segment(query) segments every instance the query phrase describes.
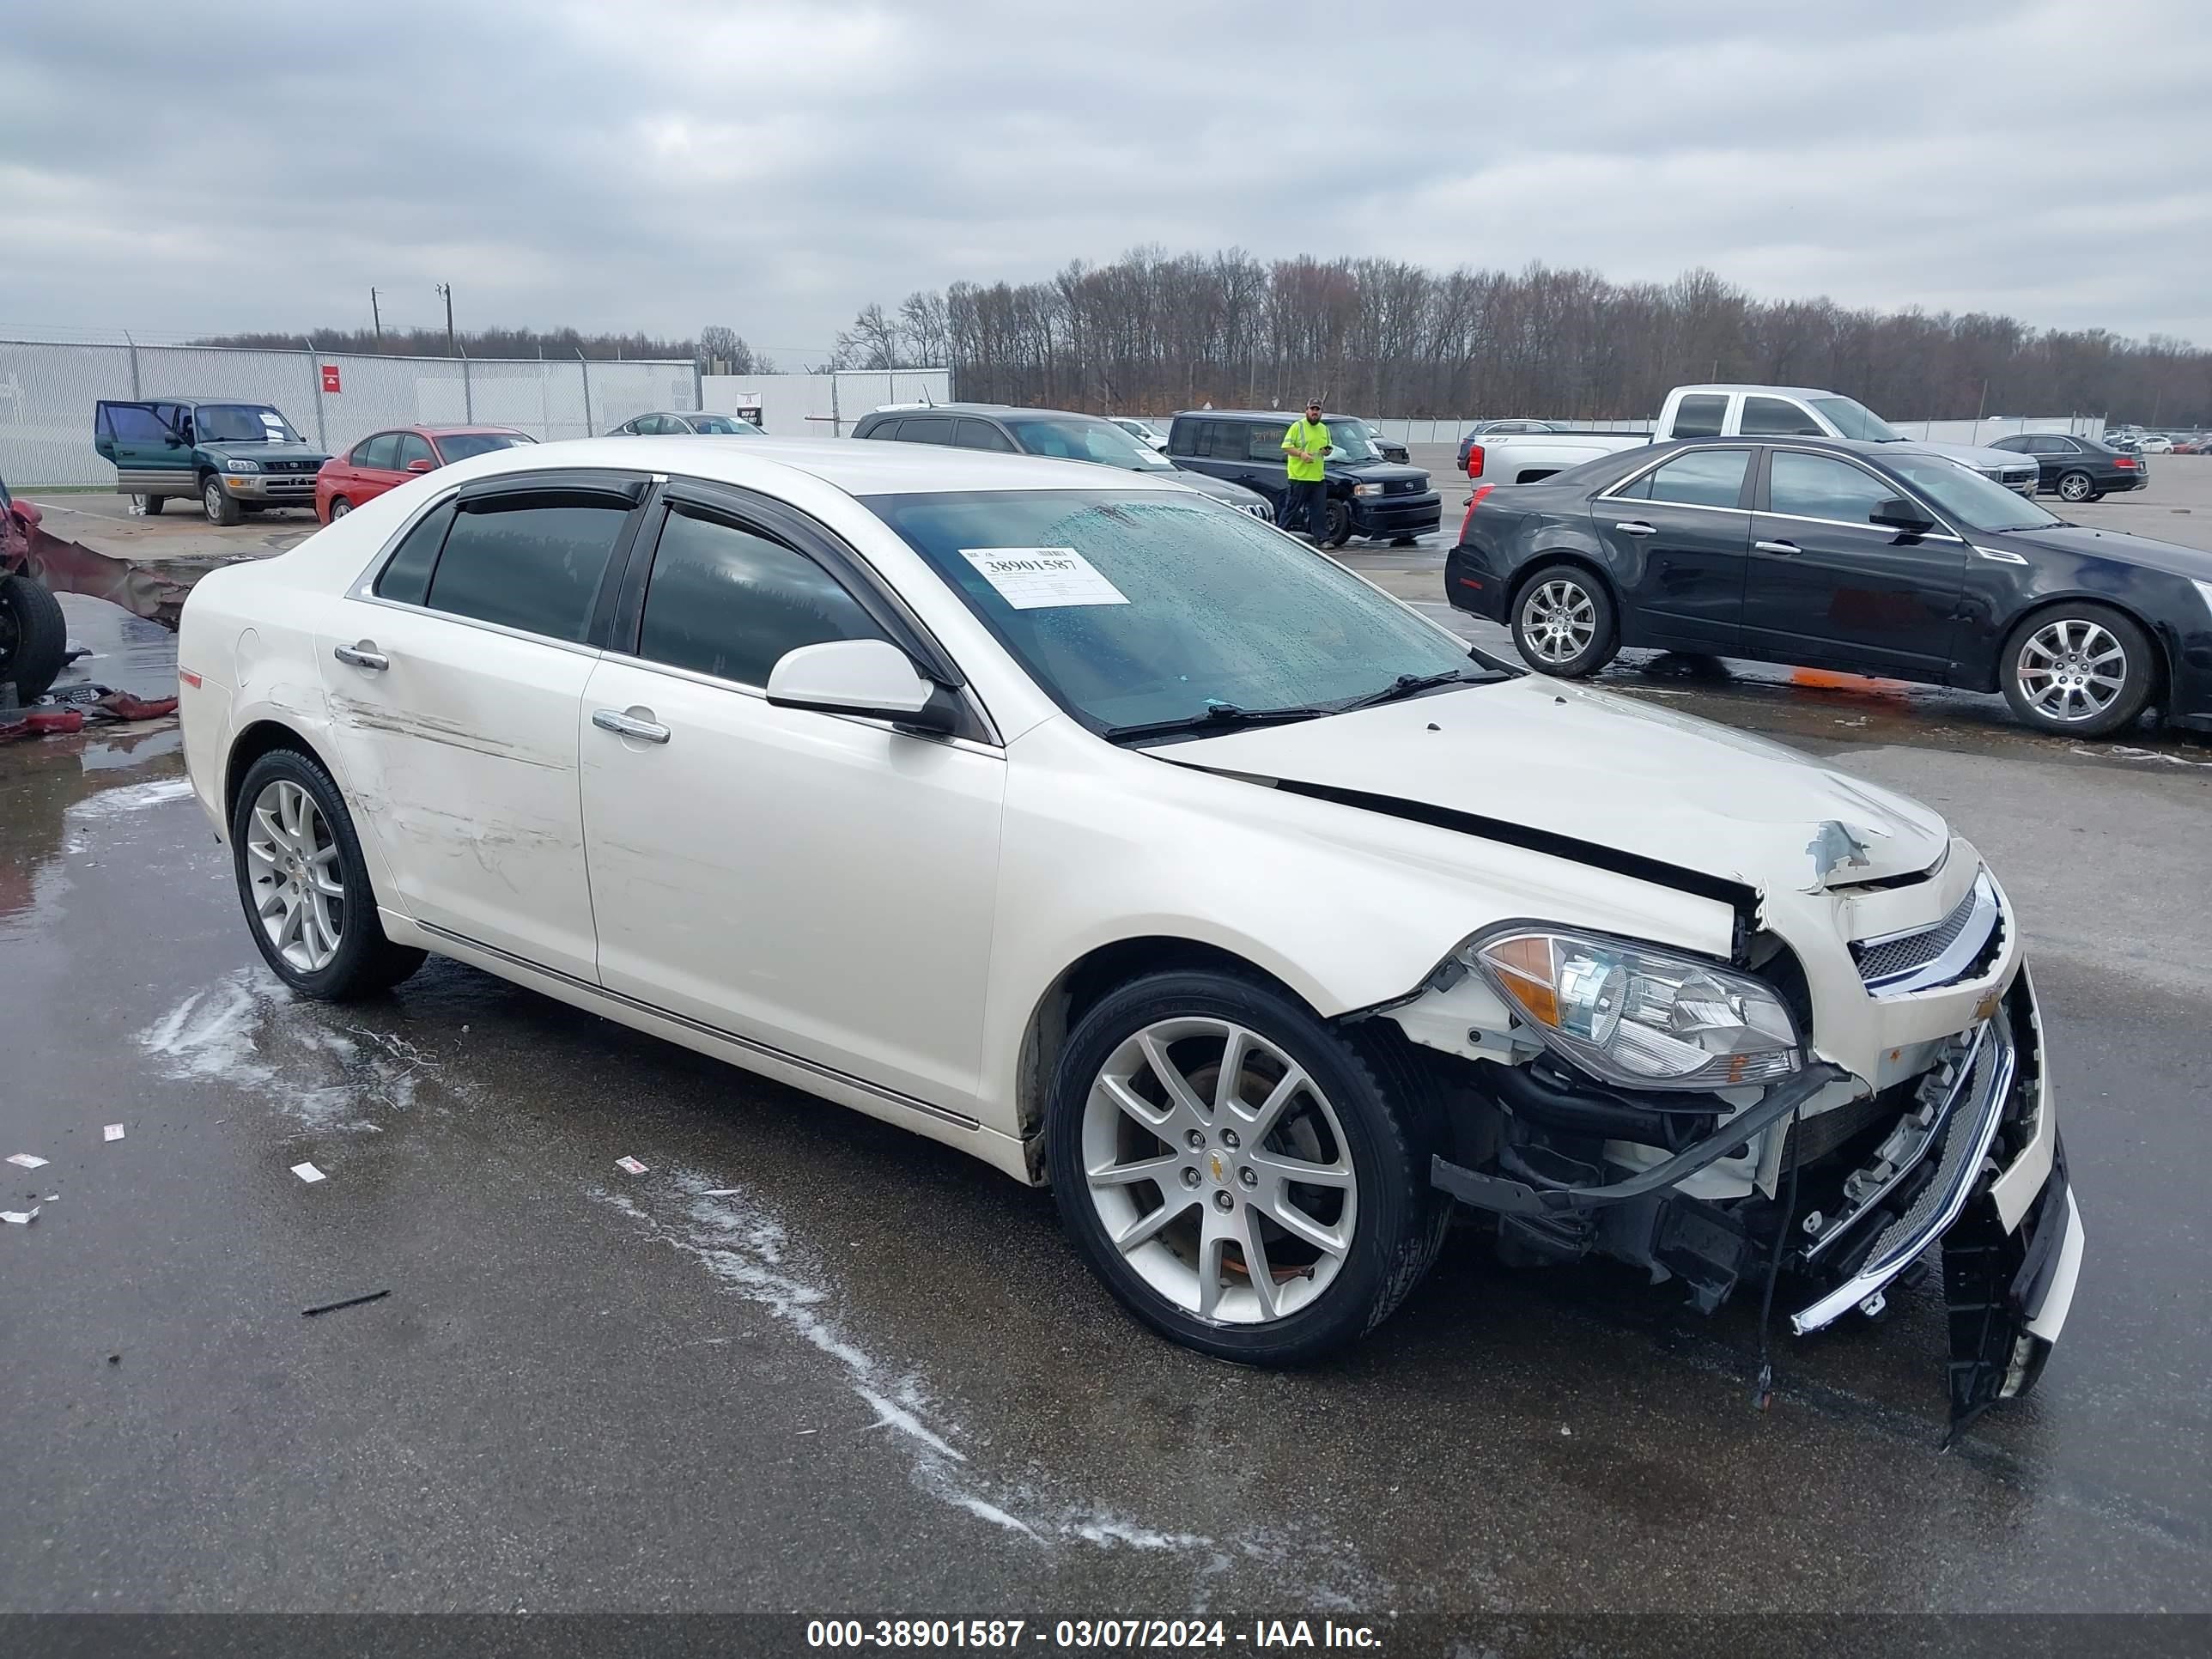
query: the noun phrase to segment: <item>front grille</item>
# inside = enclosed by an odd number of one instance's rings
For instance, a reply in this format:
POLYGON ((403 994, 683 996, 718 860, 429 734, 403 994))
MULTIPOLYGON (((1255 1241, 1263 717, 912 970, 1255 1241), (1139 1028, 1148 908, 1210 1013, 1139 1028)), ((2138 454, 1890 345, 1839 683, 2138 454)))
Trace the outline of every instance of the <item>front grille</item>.
POLYGON ((1419 481, 1407 479, 1390 481, 1386 485, 1386 494, 1414 494, 1419 488, 1419 481))
POLYGON ((1869 944, 1854 944, 1851 947, 1863 981, 1871 981, 1912 971, 1939 957, 1960 934, 1972 914, 1975 895, 1971 890, 1951 912, 1934 926, 1923 931, 1869 944))
POLYGON ((2005 916, 1995 884, 1984 871, 1951 912, 1929 927, 1890 936, 1851 942, 1849 948, 1869 994, 1878 997, 1899 995, 1957 983, 1986 971, 2002 950, 2005 916))

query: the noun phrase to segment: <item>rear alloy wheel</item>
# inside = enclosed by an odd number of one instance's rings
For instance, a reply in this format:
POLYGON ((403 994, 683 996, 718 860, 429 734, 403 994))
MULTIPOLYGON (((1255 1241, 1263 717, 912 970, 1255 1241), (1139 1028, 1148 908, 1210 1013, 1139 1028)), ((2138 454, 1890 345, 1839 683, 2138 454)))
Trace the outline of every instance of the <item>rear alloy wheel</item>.
POLYGON ((2002 659, 2004 695, 2020 718, 2039 729, 2080 737, 2101 737, 2132 725, 2142 713, 2156 682, 2151 640, 2132 620, 2107 606, 2078 602, 2042 612, 2021 623, 2007 642, 2002 659))
POLYGON ((201 498, 206 520, 211 525, 224 526, 234 526, 240 522, 243 515, 239 503, 227 491, 220 477, 210 473, 203 482, 201 498))
POLYGON ((2057 493, 2061 498, 2071 503, 2079 503, 2089 500, 2095 492, 2093 478, 2085 471, 2070 471, 2063 475, 2057 483, 2057 493))
POLYGON ((1618 634, 1613 603, 1601 583, 1579 567, 1558 563, 1540 569, 1524 583, 1515 606, 1512 624, 1515 644, 1526 661, 1538 672, 1561 678, 1582 678, 1594 673, 1608 663, 1618 649, 1618 634))
POLYGON ((1151 975, 1107 996, 1078 1024, 1056 1068, 1047 1127, 1048 1169, 1061 1216, 1092 1267, 1133 1313, 1168 1338, 1213 1356, 1254 1364, 1301 1364, 1367 1332, 1389 1314, 1426 1271, 1442 1237, 1445 1208, 1426 1185, 1433 1113, 1419 1073, 1377 1051, 1361 1049, 1278 990, 1221 975, 1179 971, 1151 975))
POLYGON ((426 953, 392 944, 382 932, 358 840, 337 787, 319 763, 301 751, 277 749, 257 759, 241 782, 231 825, 235 876, 240 899, 264 960, 295 990, 319 1000, 344 1000, 386 989, 415 971, 426 953))

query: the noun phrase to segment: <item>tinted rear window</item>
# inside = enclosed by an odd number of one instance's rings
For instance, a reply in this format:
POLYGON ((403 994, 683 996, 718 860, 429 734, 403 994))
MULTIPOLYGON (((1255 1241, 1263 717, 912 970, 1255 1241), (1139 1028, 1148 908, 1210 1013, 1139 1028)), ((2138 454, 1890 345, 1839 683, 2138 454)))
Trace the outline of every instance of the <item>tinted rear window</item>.
POLYGON ((1671 437, 1685 439, 1721 435, 1727 400, 1723 394, 1698 394, 1684 397, 1678 405, 1671 437))

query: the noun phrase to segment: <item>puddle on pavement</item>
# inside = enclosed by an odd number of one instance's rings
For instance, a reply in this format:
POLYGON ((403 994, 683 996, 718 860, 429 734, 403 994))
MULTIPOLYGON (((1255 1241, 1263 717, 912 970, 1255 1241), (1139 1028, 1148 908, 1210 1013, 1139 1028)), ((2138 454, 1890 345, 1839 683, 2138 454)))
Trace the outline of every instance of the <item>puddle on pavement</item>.
POLYGON ((174 633, 106 601, 76 594, 59 595, 70 642, 88 647, 91 654, 68 665, 55 689, 94 682, 149 698, 174 696, 177 690, 177 641, 174 633))

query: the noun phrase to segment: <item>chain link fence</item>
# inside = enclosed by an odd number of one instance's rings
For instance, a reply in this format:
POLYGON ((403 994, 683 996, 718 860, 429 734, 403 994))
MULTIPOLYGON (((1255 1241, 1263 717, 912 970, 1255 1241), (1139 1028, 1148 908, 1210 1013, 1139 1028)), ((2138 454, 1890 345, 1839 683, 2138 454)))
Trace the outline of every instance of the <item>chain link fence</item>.
POLYGON ((114 470, 92 449, 94 404, 102 399, 221 399, 273 404, 307 441, 336 454, 376 431, 394 426, 482 424, 514 427, 543 441, 594 435, 644 412, 698 409, 700 377, 690 361, 473 360, 172 346, 92 344, 0 339, 0 475, 12 489, 113 484, 114 470))

